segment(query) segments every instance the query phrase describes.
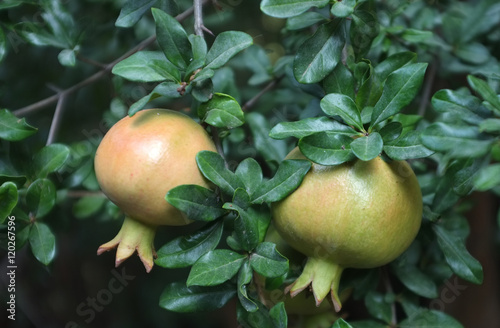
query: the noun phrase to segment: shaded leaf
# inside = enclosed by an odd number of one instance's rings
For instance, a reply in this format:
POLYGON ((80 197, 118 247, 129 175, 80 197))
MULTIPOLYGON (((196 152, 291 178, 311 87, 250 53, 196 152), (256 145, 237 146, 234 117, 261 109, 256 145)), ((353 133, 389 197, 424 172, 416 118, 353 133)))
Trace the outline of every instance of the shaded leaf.
POLYGON ((98 195, 100 196, 88 196, 80 198, 73 206, 73 215, 77 218, 82 219, 90 217, 98 212, 104 205, 106 201, 106 197, 98 195))
POLYGON ((485 168, 479 171, 479 174, 475 177, 474 182, 474 186, 478 191, 483 191, 489 190, 495 187, 500 185, 500 164, 496 163, 497 164, 492 164, 485 168))
POLYGON ((368 161, 373 159, 378 156, 379 156, 382 151, 383 147, 383 142, 382 138, 378 132, 373 132, 366 136, 355 139, 350 145, 352 152, 360 159, 364 161, 368 161))
POLYGON ((404 320, 400 322, 398 326, 402 328, 433 328, 437 327, 456 328, 464 328, 461 324, 452 317, 444 313, 439 311, 433 310, 422 309, 404 320))
POLYGON ((275 328, 287 328, 288 326, 288 318, 284 302, 279 302, 270 309, 269 314, 274 327, 275 328))
POLYGON ((0 138, 10 141, 17 141, 22 140, 32 135, 37 132, 37 128, 27 124, 24 118, 20 119, 15 116, 9 111, 6 109, 0 109, 0 138))
MULTIPOLYGON (((356 10, 352 16, 352 24, 350 30, 350 38, 356 58, 358 60, 362 58, 367 54, 371 47, 373 41, 379 34, 380 26, 379 28, 379 23, 375 14, 369 11, 363 10, 356 10)), ((344 3, 345 1, 336 3, 344 3)))
POLYGON ((52 144, 42 148, 41 150, 34 155, 33 160, 33 165, 36 176, 40 178, 45 178, 50 173, 55 172, 62 168, 69 159, 70 157, 70 151, 69 147, 63 144, 52 144))
POLYGON ((237 241, 241 248, 247 251, 252 251, 264 238, 271 219, 270 213, 267 206, 253 206, 245 209, 234 203, 226 203, 223 207, 229 210, 237 211, 239 215, 234 222, 234 239, 237 241))
POLYGON ((495 92, 488 84, 487 82, 471 75, 468 75, 467 78, 470 86, 486 101, 490 103, 493 107, 497 114, 500 114, 500 100, 495 92))
POLYGON ((210 251, 198 259, 192 267, 187 280, 187 286, 212 286, 221 284, 232 278, 239 270, 243 263, 245 256, 230 250, 222 249, 217 249, 210 251))
POLYGON ((206 311, 212 311, 222 307, 231 299, 236 295, 236 290, 233 284, 228 283, 211 287, 205 287, 195 286, 187 287, 185 283, 181 282, 173 282, 166 287, 160 296, 159 306, 170 311, 182 313, 188 313, 206 311))
POLYGON ((198 109, 198 116, 207 123, 215 127, 231 129, 242 125, 245 121, 244 114, 238 102, 232 97, 228 95, 220 93, 215 93, 210 100, 200 105, 198 109))
POLYGON ((324 89, 326 94, 332 93, 336 93, 345 95, 353 100, 355 97, 355 83, 354 78, 351 72, 344 64, 338 64, 332 72, 322 81, 324 89))
POLYGON ((225 64, 235 55, 253 44, 253 40, 251 36, 243 32, 235 31, 226 31, 217 35, 216 39, 206 55, 206 68, 215 69, 222 67, 225 64))
POLYGON ((0 224, 2 224, 15 207, 18 201, 18 193, 17 186, 12 182, 5 182, 0 185, 0 224))
POLYGON ((165 198, 170 204, 186 214, 189 219, 199 221, 204 221, 206 222, 215 220, 227 212, 222 208, 222 203, 220 203, 218 195, 212 190, 196 185, 180 185, 168 191, 165 198))
POLYGON ((247 158, 241 162, 236 169, 235 173, 243 183, 245 186, 248 195, 252 195, 262 182, 263 178, 262 170, 260 166, 256 160, 252 158, 247 158))
POLYGON ((285 18, 289 17, 296 16, 306 11, 310 8, 314 6, 320 8, 325 6, 330 2, 327 0, 262 0, 260 7, 263 12, 268 15, 275 17, 281 18, 285 18))
POLYGON ((268 242, 262 242, 257 246, 253 252, 250 257, 250 265, 256 272, 265 277, 271 278, 275 278, 283 275, 287 273, 289 266, 288 259, 282 255, 278 252, 274 243, 268 242))
POLYGON ((370 291, 365 297, 364 301, 367 308, 370 314, 374 317, 387 323, 391 323, 392 315, 391 304, 387 303, 383 294, 379 293, 380 292, 370 291))
POLYGON ((120 27, 130 27, 137 23, 146 11, 148 11, 151 7, 153 5, 158 1, 156 0, 128 0, 123 7, 120 12, 119 16, 115 22, 115 26, 120 27))
POLYGON ((468 95, 465 95, 456 91, 445 89, 444 90, 440 90, 433 95, 431 102, 435 111, 442 113, 452 113, 465 122, 472 124, 479 124, 485 119, 470 109, 481 107, 481 101, 476 97, 468 95))
POLYGON ((299 147, 301 151, 307 158, 316 163, 324 165, 337 165, 351 160, 356 157, 352 151, 350 145, 354 141, 351 137, 344 135, 334 133, 330 134, 326 132, 321 132, 302 138, 299 142, 299 147))
POLYGON ((56 252, 55 236, 47 225, 43 223, 39 222, 34 222, 31 227, 29 234, 29 241, 33 254, 37 260, 45 265, 47 265, 51 263, 55 256, 56 252))
POLYGON ((181 268, 191 266, 202 256, 216 247, 221 239, 223 230, 223 223, 220 221, 206 226, 186 236, 181 236, 174 239, 161 247, 157 252, 157 257, 155 260, 155 264, 165 268, 181 268))
POLYGON ((360 131, 364 131, 360 110, 357 106, 354 100, 345 95, 332 93, 327 95, 321 100, 320 105, 322 109, 327 115, 334 116, 339 115, 348 125, 352 125, 360 131))
POLYGON ((36 179, 28 188, 26 194, 26 202, 30 211, 36 218, 40 218, 46 215, 52 209, 56 202, 56 188, 50 180, 46 179, 36 179))
POLYGON ((411 159, 428 157, 434 153, 434 151, 427 148, 423 145, 420 139, 420 131, 410 131, 404 135, 394 141, 387 144, 383 146, 383 150, 391 159, 396 160, 406 160, 411 159))
POLYGON ((247 289, 248 285, 251 281, 253 277, 253 272, 247 259, 242 265, 238 274, 237 285, 238 283, 238 297, 240 304, 244 307, 246 311, 250 312, 254 312, 258 310, 258 306, 255 301, 254 301, 249 297, 247 289))

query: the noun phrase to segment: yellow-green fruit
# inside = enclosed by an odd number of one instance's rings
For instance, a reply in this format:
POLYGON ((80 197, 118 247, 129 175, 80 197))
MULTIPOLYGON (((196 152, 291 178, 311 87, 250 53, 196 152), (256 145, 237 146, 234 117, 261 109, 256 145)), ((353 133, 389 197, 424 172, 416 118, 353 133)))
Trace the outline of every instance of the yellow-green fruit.
MULTIPOLYGON (((337 310, 341 307, 337 294, 338 282, 344 268, 371 268, 383 265, 393 260, 406 250, 416 236, 420 227, 422 214, 422 195, 417 179, 409 165, 403 161, 386 162, 378 157, 370 161, 357 160, 335 166, 324 166, 313 163, 312 167, 297 190, 282 201, 272 204, 272 211, 275 226, 280 234, 292 247, 308 256, 308 261, 302 274, 290 289, 292 296, 311 284, 317 303, 321 302, 328 293, 332 290, 332 299, 337 310)), ((297 147, 286 157, 290 159, 305 159, 297 147)))
POLYGON ((188 116, 171 110, 161 109, 147 109, 139 112, 132 116, 123 118, 110 129, 101 142, 95 155, 95 170, 97 179, 104 194, 122 210, 126 216, 122 229, 113 240, 99 247, 98 254, 118 246, 116 261, 117 265, 128 258, 136 249, 148 272, 152 269, 154 252, 153 241, 157 226, 161 225, 180 226, 191 222, 185 215, 167 202, 164 197, 170 189, 183 184, 194 184, 209 187, 208 183, 198 169, 195 157, 198 152, 204 150, 215 151, 215 147, 209 136, 203 128, 188 116))

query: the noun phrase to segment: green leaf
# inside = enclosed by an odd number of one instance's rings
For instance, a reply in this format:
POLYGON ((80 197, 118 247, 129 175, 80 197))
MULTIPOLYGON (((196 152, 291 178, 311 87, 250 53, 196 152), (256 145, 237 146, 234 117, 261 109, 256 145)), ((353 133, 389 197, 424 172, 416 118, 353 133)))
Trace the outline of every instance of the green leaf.
POLYGON ((55 186, 50 180, 46 179, 36 179, 28 188, 26 194, 26 202, 30 211, 37 219, 42 217, 49 213, 55 204, 57 195, 55 186))
POLYGON ((412 28, 407 28, 409 29, 405 29, 401 36, 402 39, 411 43, 424 43, 430 40, 433 36, 433 32, 429 31, 420 30, 412 28))
POLYGON ((444 313, 439 311, 433 310, 422 309, 399 323, 397 327, 406 328, 432 328, 436 327, 457 328, 464 328, 461 324, 452 317, 444 313))
POLYGON ((453 49, 456 56, 464 61, 475 65, 479 65, 487 63, 492 57, 489 50, 486 46, 479 42, 468 42, 466 43, 462 43, 454 47, 453 49))
POLYGON ((329 0, 262 0, 260 7, 262 11, 266 14, 270 16, 281 18, 285 18, 299 15, 299 14, 303 13, 312 7, 318 7, 320 8, 326 6, 329 2, 329 0))
POLYGON ((199 221, 204 221, 206 222, 215 220, 225 214, 227 212, 222 208, 222 203, 220 203, 218 195, 212 190, 196 185, 180 185, 168 191, 165 198, 172 205, 186 214, 189 219, 199 221))
POLYGON ((485 168, 479 171, 479 173, 474 180, 474 187, 480 191, 484 191, 492 189, 500 185, 500 164, 496 163, 497 164, 492 164, 485 168))
POLYGON ((249 297, 247 289, 248 285, 253 279, 253 272, 248 260, 246 260, 241 267, 239 272, 237 281, 238 287, 238 299, 240 300, 240 304, 244 307, 246 311, 250 312, 254 312, 258 310, 258 305, 249 297))
POLYGON ((214 88, 213 83, 211 79, 203 79, 200 81, 192 84, 193 88, 192 86, 191 94, 195 100, 201 103, 204 103, 210 100, 214 92, 214 88))
POLYGON ((7 54, 7 40, 4 33, 3 29, 0 28, 0 62, 4 59, 6 54, 7 54))
POLYGON ((286 26, 287 30, 299 30, 304 28, 309 27, 322 22, 327 19, 321 14, 317 12, 309 11, 310 12, 305 12, 296 16, 291 17, 287 19, 286 26))
POLYGON ((17 141, 22 140, 32 135, 37 132, 37 128, 27 124, 24 118, 20 119, 18 118, 6 109, 0 109, 0 138, 10 141, 17 141))
POLYGON ((235 174, 226 168, 224 160, 218 153, 210 151, 202 151, 197 154, 196 159, 199 169, 205 177, 216 185, 226 194, 232 196, 237 188, 243 188, 245 187, 243 183, 235 174))
POLYGON ((24 3, 26 1, 24 0, 5 0, 0 3, 0 10, 14 7, 18 6, 24 3))
POLYGON ((279 302, 270 309, 269 314, 274 328, 287 328, 288 326, 288 318, 284 302, 279 302))
POLYGON ((192 58, 192 52, 190 43, 186 32, 180 23, 174 18, 161 10, 156 8, 152 8, 152 13, 155 21, 157 40, 167 59, 178 68, 185 69, 192 58))
POLYGON ((69 67, 74 67, 76 63, 76 50, 74 49, 63 49, 58 55, 58 59, 61 65, 69 67))
POLYGON ((496 134, 500 133, 500 119, 490 118, 491 119, 486 119, 482 121, 479 125, 479 132, 496 133, 496 134))
POLYGON ((140 51, 125 59, 116 64, 112 69, 112 73, 132 81, 143 82, 171 81, 180 82, 180 74, 178 68, 168 61, 164 54, 158 51, 140 51))
POLYGON ((351 15, 354 11, 354 9, 356 5, 356 0, 336 0, 333 4, 331 8, 331 14, 337 17, 346 17, 351 15))
POLYGON ((26 178, 25 176, 21 176, 6 174, 0 174, 0 185, 6 182, 12 182, 19 188, 21 188, 25 184, 27 179, 26 178))
POLYGON ((379 130, 379 132, 385 144, 393 141, 395 140, 401 135, 403 128, 402 124, 399 122, 394 121, 387 124, 379 130))
POLYGON ((444 89, 445 90, 440 90, 433 95, 431 102, 433 107, 437 112, 444 113, 452 113, 465 122, 472 124, 478 124, 482 122, 484 118, 479 115, 471 109, 481 107, 481 101, 476 97, 468 95, 452 90, 444 89))
POLYGON ((468 281, 477 284, 481 284, 483 280, 483 270, 481 264, 473 257, 470 254, 465 247, 464 240, 458 237, 440 225, 434 224, 433 226, 433 230, 437 237, 438 243, 445 256, 446 261, 455 274, 468 281))
POLYGON ((299 147, 301 151, 307 158, 316 163, 324 165, 337 165, 351 160, 356 157, 352 151, 350 145, 354 140, 350 137, 345 135, 333 133, 332 134, 325 132, 320 132, 300 139, 299 143, 299 147))
POLYGON ((17 186, 12 182, 5 182, 0 185, 0 224, 2 224, 15 207, 18 201, 18 193, 17 186))
POLYGON ((34 222, 31 227, 29 234, 29 242, 33 253, 36 259, 43 264, 47 265, 51 263, 55 256, 56 252, 55 236, 47 225, 43 223, 39 222, 34 222))
POLYGON ((179 90, 181 86, 178 82, 174 82, 168 81, 170 82, 163 82, 159 84, 154 88, 152 92, 140 99, 129 107, 128 116, 132 116, 140 110, 144 108, 148 102, 162 96, 164 97, 173 99, 181 97, 181 94, 179 90))
POLYGON ((284 160, 280 165, 275 175, 269 180, 260 185, 251 196, 252 203, 257 204, 276 202, 286 197, 298 187, 311 167, 311 162, 306 160, 284 160))
POLYGON ((271 278, 275 278, 283 275, 287 273, 289 266, 288 259, 279 253, 276 249, 276 244, 269 242, 263 242, 258 245, 253 252, 250 257, 250 264, 253 269, 258 273, 265 277, 271 278))
POLYGON ((269 137, 269 133, 270 129, 269 124, 269 120, 265 118, 261 113, 253 112, 246 115, 246 120, 250 127, 254 139, 253 141, 256 148, 263 157, 268 162, 280 163, 287 153, 287 143, 282 140, 275 140, 269 137))
POLYGON ((256 160, 252 158, 247 158, 241 162, 236 169, 235 173, 243 183, 245 185, 248 196, 249 195, 253 194, 260 185, 262 183, 263 177, 262 169, 256 160))
POLYGON ((288 137, 294 137, 299 139, 318 132, 334 132, 351 136, 357 133, 355 130, 348 126, 340 123, 325 116, 309 118, 294 122, 283 122, 279 123, 270 130, 269 137, 276 139, 284 139, 288 137))
POLYGON ((396 114, 402 109, 409 104, 417 94, 422 83, 427 65, 426 63, 416 63, 407 65, 395 71, 389 75, 385 83, 381 97, 375 105, 372 115, 372 127, 392 116, 396 114))
POLYGON ((474 157, 475 158, 484 156, 489 152, 492 142, 491 140, 481 140, 479 133, 478 128, 473 126, 457 126, 448 124, 441 122, 430 124, 422 133, 421 138, 423 145, 430 149, 440 152, 447 152, 449 156, 456 158, 474 157))
POLYGON ((342 94, 352 99, 356 98, 355 97, 355 83, 354 78, 351 72, 344 64, 338 64, 332 72, 322 81, 324 90, 326 94, 335 93, 342 94))
POLYGON ((341 53, 345 43, 345 24, 343 19, 334 19, 329 23, 321 25, 312 36, 308 39, 300 46, 294 59, 293 70, 294 75, 297 81, 301 83, 315 83, 323 80, 326 76, 332 72, 339 62, 341 58, 341 53))
POLYGON ((328 94, 321 100, 320 105, 322 109, 327 115, 334 116, 339 115, 348 125, 352 125, 360 131, 364 131, 363 124, 361 117, 360 110, 357 106, 355 102, 349 97, 345 95, 339 94, 328 94))
POLYGON ((365 297, 364 301, 369 313, 374 317, 387 323, 391 324, 392 314, 391 305, 385 301, 385 297, 382 293, 371 291, 365 297))
POLYGON ((191 43, 193 55, 193 61, 201 61, 202 66, 204 64, 207 53, 207 45, 205 40, 204 37, 192 34, 188 37, 190 43, 191 43))
POLYGON ((432 299, 437 298, 439 295, 438 287, 434 281, 427 275, 422 272, 414 265, 410 265, 406 263, 396 263, 390 267, 392 267, 394 272, 398 278, 409 290, 418 295, 424 297, 432 299))
POLYGON ((76 218, 81 219, 88 218, 97 213, 104 205, 106 201, 106 197, 100 196, 88 196, 80 198, 73 206, 73 214, 76 218))
MULTIPOLYGON (((359 60, 366 56, 371 47, 373 41, 379 34, 379 23, 375 14, 369 11, 361 10, 356 10, 352 16, 352 21, 350 31, 350 38, 353 49, 355 54, 355 58, 359 60)), ((345 1, 336 3, 336 5, 340 3, 345 3, 345 1)))
POLYGON ((41 150, 34 155, 33 160, 33 166, 35 171, 35 175, 39 178, 46 178, 49 173, 55 172, 62 168, 68 161, 70 157, 70 150, 67 145, 59 144, 52 144, 42 148, 41 150))
POLYGON ((471 88, 479 94, 483 99, 491 104, 495 110, 497 114, 500 114, 500 100, 497 95, 493 90, 488 84, 487 82, 471 75, 467 75, 467 79, 471 88))
POLYGON ((390 56, 380 63, 374 68, 374 72, 378 82, 383 85, 390 74, 399 69, 416 61, 417 54, 412 52, 400 52, 390 56))
MULTIPOLYGON (((339 327, 365 328, 388 328, 387 324, 381 323, 380 321, 370 320, 361 320, 359 321, 350 321, 351 326, 341 326, 339 327)), ((343 320, 344 319, 340 319, 336 321, 343 320)))
POLYGON ((256 300, 256 303, 258 307, 258 311, 250 312, 246 311, 244 307, 239 304, 237 306, 237 320, 241 327, 246 328, 275 328, 272 319, 270 318, 269 311, 265 305, 256 300))
POLYGON ((166 287, 160 296, 159 306, 170 311, 181 313, 189 313, 205 311, 212 311, 221 308, 231 299, 236 295, 236 289, 233 284, 228 283, 212 287, 203 287, 195 286, 187 287, 185 283, 181 282, 173 282, 166 287))
POLYGON ((226 31, 218 34, 213 44, 209 50, 206 57, 206 68, 215 69, 222 67, 225 64, 235 55, 253 44, 253 40, 251 36, 243 32, 235 31, 226 31))
POLYGON ((191 266, 202 256, 216 247, 221 239, 223 230, 223 222, 219 221, 207 225, 204 227, 186 236, 181 236, 174 239, 161 247, 157 252, 157 257, 155 260, 155 264, 165 268, 181 268, 191 266))
POLYGON ((244 209, 235 203, 227 203, 222 207, 229 210, 237 211, 239 215, 234 222, 234 234, 233 238, 238 242, 242 249, 247 251, 251 251, 256 247, 259 242, 263 241, 271 219, 269 209, 267 206, 252 206, 244 209))
POLYGON ((149 10, 158 0, 128 0, 125 4, 121 10, 118 18, 115 23, 115 26, 120 27, 130 27, 134 25, 138 22, 145 12, 149 10))
POLYGON ((224 249, 216 249, 208 252, 198 259, 192 267, 187 280, 187 285, 188 287, 196 285, 201 286, 213 286, 222 284, 236 275, 243 263, 246 257, 233 251, 224 249))
POLYGON ((211 125, 217 127, 231 129, 242 125, 245 121, 244 114, 238 102, 232 97, 228 95, 220 93, 215 93, 209 101, 200 105, 198 109, 198 115, 202 120, 211 125))
POLYGON ((383 147, 383 142, 382 138, 378 132, 372 132, 367 136, 361 137, 354 140, 350 145, 352 152, 360 159, 364 161, 368 161, 373 159, 378 156, 379 156, 382 151, 383 147))
POLYGON ((435 152, 425 147, 422 143, 420 139, 420 131, 410 131, 394 141, 390 142, 383 146, 383 150, 391 159, 396 160, 405 160, 428 157, 435 152))
MULTIPOLYGON (((338 318, 340 319, 337 319, 331 328, 355 328, 358 326, 352 326, 348 323, 342 318, 338 318)), ((376 327, 371 327, 374 328, 376 327)))

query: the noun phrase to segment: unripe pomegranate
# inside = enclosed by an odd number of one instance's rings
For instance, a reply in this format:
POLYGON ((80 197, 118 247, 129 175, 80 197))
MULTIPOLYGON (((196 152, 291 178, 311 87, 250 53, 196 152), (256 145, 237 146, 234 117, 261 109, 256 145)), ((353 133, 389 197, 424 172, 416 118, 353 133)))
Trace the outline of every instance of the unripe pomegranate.
POLYGON ((195 184, 205 187, 210 186, 198 169, 195 157, 198 152, 204 150, 215 151, 215 146, 206 131, 190 117, 176 111, 161 109, 149 109, 138 112, 133 116, 123 118, 112 127, 104 137, 97 150, 95 158, 95 170, 97 179, 104 194, 124 212, 126 216, 121 229, 115 238, 99 247, 97 253, 99 254, 117 247, 116 262, 117 266, 136 251, 148 272, 152 269, 155 252, 153 242, 157 227, 161 225, 176 226, 185 225, 191 222, 185 215, 167 202, 164 197, 170 189, 183 184, 195 184))
MULTIPOLYGON (((383 265, 393 260, 405 251, 415 238, 420 227, 422 214, 422 195, 417 179, 410 166, 405 161, 396 161, 386 162, 379 157, 369 161, 356 160, 335 166, 324 166, 314 163, 297 190, 282 201, 272 204, 272 212, 275 226, 282 237, 295 249, 309 257, 300 277, 289 288, 292 297, 311 285, 317 306, 321 303, 330 291, 335 310, 340 311, 341 302, 338 296, 338 287, 342 271, 346 268, 371 268, 383 265)), ((306 159, 296 147, 286 159, 306 159)))

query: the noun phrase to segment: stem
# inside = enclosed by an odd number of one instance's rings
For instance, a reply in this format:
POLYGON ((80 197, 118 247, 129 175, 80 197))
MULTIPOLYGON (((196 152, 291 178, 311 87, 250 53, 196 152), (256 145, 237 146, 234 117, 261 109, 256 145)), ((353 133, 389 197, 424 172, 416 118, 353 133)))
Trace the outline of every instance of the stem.
POLYGON ((202 9, 203 5, 202 0, 193 0, 194 18, 194 28, 195 34, 201 37, 204 37, 203 28, 203 16, 202 9))
POLYGON ((430 64, 429 71, 424 83, 424 88, 421 99, 422 99, 418 111, 418 115, 423 116, 424 116, 429 103, 429 98, 430 100, 434 80, 437 72, 437 65, 435 61, 434 62, 430 64))
POLYGON ((49 134, 47 140, 46 145, 49 145, 53 143, 60 126, 62 114, 64 109, 64 104, 66 99, 66 95, 64 94, 59 97, 57 104, 52 121, 50 128, 49 134))
POLYGON ((257 101, 266 93, 272 89, 280 82, 283 77, 284 76, 279 76, 281 77, 278 77, 273 80, 257 94, 249 100, 242 106, 242 110, 245 111, 249 109, 254 106, 257 101))

